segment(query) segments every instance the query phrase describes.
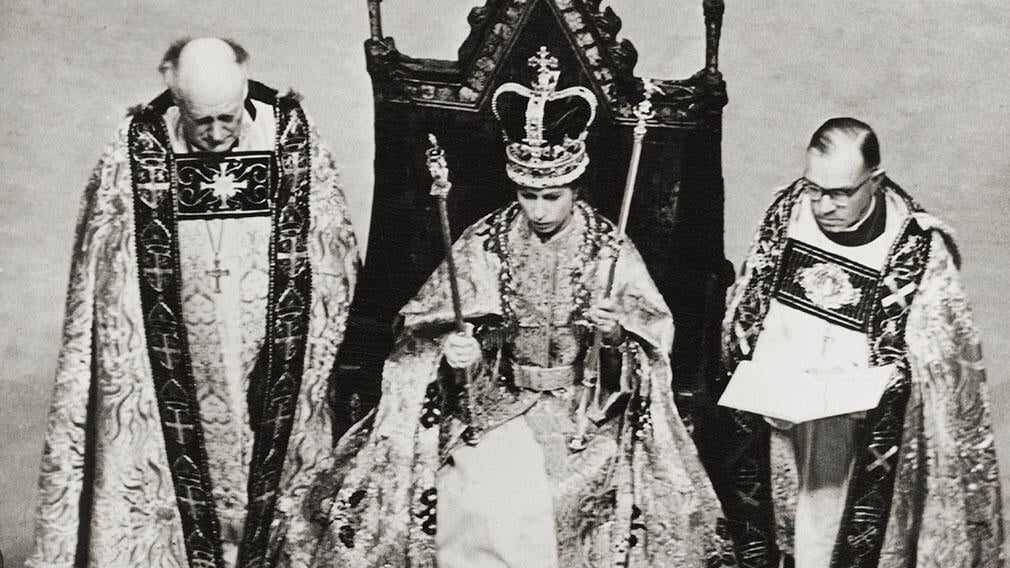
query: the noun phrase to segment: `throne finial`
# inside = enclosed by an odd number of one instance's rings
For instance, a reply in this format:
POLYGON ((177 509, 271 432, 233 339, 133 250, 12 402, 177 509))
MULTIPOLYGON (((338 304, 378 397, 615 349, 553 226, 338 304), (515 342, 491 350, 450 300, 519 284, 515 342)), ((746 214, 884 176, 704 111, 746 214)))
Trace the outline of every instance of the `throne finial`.
POLYGON ((383 38, 382 34, 381 15, 381 0, 368 0, 368 8, 370 27, 370 36, 373 41, 381 41, 383 38))
POLYGON ((711 74, 718 74, 719 46, 725 6, 724 0, 703 0, 703 6, 706 28, 706 71, 711 74))

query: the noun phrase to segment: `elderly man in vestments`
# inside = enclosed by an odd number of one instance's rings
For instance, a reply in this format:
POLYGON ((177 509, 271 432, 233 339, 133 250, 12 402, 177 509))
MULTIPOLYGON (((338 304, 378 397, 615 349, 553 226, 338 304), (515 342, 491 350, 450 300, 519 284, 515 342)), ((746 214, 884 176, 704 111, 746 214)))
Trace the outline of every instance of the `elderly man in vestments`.
POLYGON ((332 157, 305 116, 297 99, 247 79, 247 53, 235 43, 208 38, 179 42, 167 51, 162 67, 168 90, 149 104, 136 108, 100 161, 85 192, 77 233, 61 350, 42 464, 35 550, 28 563, 32 567, 259 566, 271 560, 286 531, 297 530, 297 512, 311 480, 332 458, 331 418, 326 403, 327 381, 342 334, 359 258, 332 157))
POLYGON ((731 379, 721 402, 735 397, 719 431, 698 433, 735 537, 741 566, 795 566, 799 567, 1002 566, 1001 498, 979 341, 958 273, 959 259, 950 228, 924 210, 881 171, 878 138, 867 124, 851 118, 830 119, 815 132, 807 150, 804 176, 778 194, 764 219, 730 300, 724 327, 724 354, 731 379))
POLYGON ((673 403, 669 358, 673 331, 671 315, 635 247, 579 197, 577 182, 589 162, 584 141, 597 99, 585 88, 554 92, 558 75, 551 57, 530 59, 539 69, 533 90, 510 82, 497 91, 493 105, 500 119, 504 92, 531 97, 526 111, 503 117, 525 123, 522 141, 507 142, 507 171, 519 200, 481 219, 465 230, 452 247, 461 296, 461 312, 473 333, 454 332, 448 265, 440 266, 401 312, 404 328, 384 369, 381 401, 374 414, 351 429, 338 444, 342 465, 320 490, 322 537, 311 566, 567 567, 582 566, 719 566, 732 561, 731 548, 716 529, 721 509, 673 403), (547 131, 546 124, 560 123, 543 102, 576 95, 565 104, 583 109, 580 135, 547 131), (608 275, 615 262, 613 293, 607 300, 608 275))

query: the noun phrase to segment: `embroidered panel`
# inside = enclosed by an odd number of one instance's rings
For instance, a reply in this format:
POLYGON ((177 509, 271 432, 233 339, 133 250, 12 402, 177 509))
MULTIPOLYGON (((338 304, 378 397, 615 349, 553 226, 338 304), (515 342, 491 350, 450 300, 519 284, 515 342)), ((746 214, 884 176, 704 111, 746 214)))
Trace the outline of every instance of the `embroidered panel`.
POLYGON ((171 471, 190 566, 196 568, 223 568, 219 522, 213 501, 206 449, 196 396, 186 331, 182 316, 178 235, 173 183, 174 161, 167 134, 160 116, 148 108, 136 113, 129 129, 129 144, 134 200, 136 249, 140 275, 139 282, 146 340, 162 426, 165 447, 171 471))
POLYGON ((255 437, 248 489, 248 509, 239 562, 242 567, 270 566, 269 552, 271 523, 274 517, 278 486, 280 482, 301 384, 310 313, 312 285, 308 246, 310 224, 309 199, 311 184, 311 160, 308 123, 300 106, 292 97, 279 98, 275 107, 278 145, 279 176, 273 206, 273 232, 270 247, 270 278, 267 325, 265 343, 268 359, 265 377, 254 378, 264 381, 261 400, 250 400, 255 437))
POLYGON ((722 337, 727 377, 731 375, 740 360, 748 359, 760 333, 773 295, 776 270, 782 254, 789 217, 801 194, 795 183, 789 190, 780 194, 763 220, 745 267, 747 279, 743 292, 738 292, 727 310, 733 316, 725 321, 722 337))
POLYGON ((271 184, 274 177, 274 158, 272 152, 232 152, 228 153, 195 153, 179 155, 175 157, 177 186, 178 219, 239 217, 260 215, 269 216, 271 212, 271 184))
POLYGON ((872 307, 873 293, 880 277, 879 272, 838 255, 822 250, 800 241, 788 239, 783 254, 775 287, 775 298, 786 305, 849 329, 864 332, 872 307))
POLYGON ((906 411, 911 389, 905 337, 905 327, 912 298, 924 274, 930 250, 929 235, 913 223, 908 222, 889 253, 885 274, 875 291, 869 331, 873 365, 897 364, 901 375, 885 392, 877 408, 869 412, 857 447, 859 452, 854 462, 845 509, 831 564, 836 567, 876 567, 878 563, 890 515, 906 411))

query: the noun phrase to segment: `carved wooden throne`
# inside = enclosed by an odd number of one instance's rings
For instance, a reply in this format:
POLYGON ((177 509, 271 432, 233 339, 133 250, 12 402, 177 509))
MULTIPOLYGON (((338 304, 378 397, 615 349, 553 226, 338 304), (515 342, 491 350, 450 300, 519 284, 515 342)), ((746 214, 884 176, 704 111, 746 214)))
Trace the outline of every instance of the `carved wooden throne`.
MULTIPOLYGON (((371 36, 365 43, 368 70, 372 78, 375 104, 375 186, 367 260, 361 275, 335 373, 332 400, 345 427, 374 404, 379 396, 383 361, 391 349, 397 313, 443 258, 435 200, 429 196, 430 178, 424 160, 428 132, 435 133, 445 150, 454 187, 448 201, 454 236, 483 215, 515 199, 504 172, 504 149, 500 130, 490 110, 491 95, 501 83, 512 81, 529 84, 528 58, 543 44, 559 61, 562 76, 558 89, 580 84, 594 91, 601 107, 587 143, 592 162, 584 178, 584 198, 610 219, 616 219, 631 153, 633 106, 642 99, 643 81, 634 75, 637 52, 629 41, 616 39, 622 23, 610 8, 599 10, 600 0, 489 0, 469 13, 470 34, 459 49, 457 61, 415 59, 397 51, 393 38, 381 34, 380 0, 369 0, 371 36)), ((724 6, 722 0, 705 0, 706 66, 686 80, 653 80, 665 93, 652 98, 657 114, 646 136, 628 233, 643 255, 653 277, 674 313, 677 330, 673 352, 674 386, 683 415, 689 419, 692 397, 705 391, 706 379, 718 358, 718 335, 726 288, 732 275, 723 251, 723 185, 721 165, 721 115, 727 100, 724 82, 718 68, 718 46, 724 6)))

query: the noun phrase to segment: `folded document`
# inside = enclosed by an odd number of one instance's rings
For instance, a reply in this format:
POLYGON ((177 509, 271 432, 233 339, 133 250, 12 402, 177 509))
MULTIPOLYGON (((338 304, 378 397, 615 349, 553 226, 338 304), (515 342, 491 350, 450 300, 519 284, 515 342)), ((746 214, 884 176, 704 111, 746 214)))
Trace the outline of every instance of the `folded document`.
POLYGON ((818 370, 785 369, 778 365, 763 365, 744 360, 738 366, 724 393, 719 401, 720 405, 758 414, 772 418, 797 423, 873 409, 877 406, 895 371, 894 365, 865 368, 818 370))

